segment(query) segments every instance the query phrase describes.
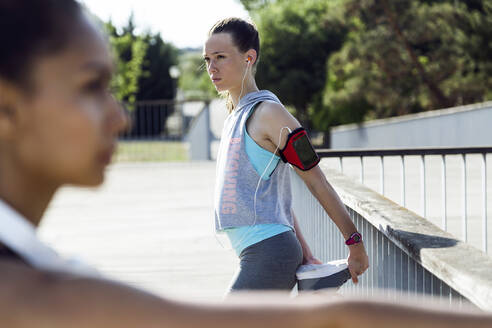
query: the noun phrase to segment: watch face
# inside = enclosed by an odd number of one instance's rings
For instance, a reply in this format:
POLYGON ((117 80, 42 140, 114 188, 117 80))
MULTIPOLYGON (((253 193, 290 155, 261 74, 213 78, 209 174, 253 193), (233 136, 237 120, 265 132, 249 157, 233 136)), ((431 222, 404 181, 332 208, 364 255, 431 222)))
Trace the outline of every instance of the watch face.
POLYGON ((352 243, 359 243, 361 241, 361 237, 360 233, 354 233, 351 237, 350 239, 354 242, 352 243))
POLYGON ((353 233, 350 237, 345 243, 348 245, 351 245, 356 244, 362 241, 362 237, 360 233, 353 233))

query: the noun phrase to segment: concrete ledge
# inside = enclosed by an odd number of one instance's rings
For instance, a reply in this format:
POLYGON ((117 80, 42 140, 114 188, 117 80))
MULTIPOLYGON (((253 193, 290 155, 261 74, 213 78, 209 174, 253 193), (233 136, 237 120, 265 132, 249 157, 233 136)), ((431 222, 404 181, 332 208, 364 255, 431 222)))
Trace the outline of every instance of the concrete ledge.
POLYGON ((370 223, 397 245, 406 253, 433 274, 482 309, 492 311, 492 258, 483 252, 465 243, 414 213, 362 185, 357 183, 336 171, 328 169, 322 161, 320 166, 335 189, 345 204, 361 215, 370 223))
POLYGON ((337 132, 342 132, 356 130, 360 129, 362 127, 366 128, 386 125, 390 123, 395 123, 406 122, 419 119, 426 118, 439 117, 453 114, 460 113, 477 110, 487 109, 492 107, 492 101, 488 101, 486 102, 478 103, 455 107, 447 108, 443 109, 433 110, 400 116, 373 120, 359 123, 360 124, 355 123, 336 126, 330 129, 332 133, 337 132))

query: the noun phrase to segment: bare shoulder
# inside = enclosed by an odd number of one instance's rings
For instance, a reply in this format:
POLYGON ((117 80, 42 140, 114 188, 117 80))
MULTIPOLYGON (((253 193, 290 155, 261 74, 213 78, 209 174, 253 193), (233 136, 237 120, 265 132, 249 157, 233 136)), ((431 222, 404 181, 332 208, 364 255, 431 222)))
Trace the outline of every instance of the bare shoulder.
POLYGON ((256 111, 258 116, 263 117, 261 118, 267 119, 271 118, 273 119, 278 118, 284 116, 291 116, 291 114, 286 110, 284 106, 276 102, 272 101, 263 101, 258 107, 256 111))
POLYGON ((284 143, 289 130, 293 130, 301 126, 300 125, 296 118, 289 113, 284 106, 276 102, 270 101, 265 101, 260 104, 255 112, 254 123, 259 135, 262 136, 262 139, 267 140, 271 143, 271 147, 265 148, 271 151, 278 146, 282 146, 284 143))
POLYGON ((284 106, 276 102, 270 101, 265 101, 260 104, 257 110, 257 119, 265 125, 271 127, 275 127, 276 131, 278 126, 287 126, 292 129, 296 128, 300 126, 299 122, 296 119, 284 106))

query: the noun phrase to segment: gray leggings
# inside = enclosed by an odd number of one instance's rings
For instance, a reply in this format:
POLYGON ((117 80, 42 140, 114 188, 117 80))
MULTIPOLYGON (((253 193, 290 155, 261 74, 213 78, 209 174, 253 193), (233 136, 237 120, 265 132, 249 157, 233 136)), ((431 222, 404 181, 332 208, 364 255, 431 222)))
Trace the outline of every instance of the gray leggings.
POLYGON ((240 255, 240 267, 238 272, 231 287, 231 292, 243 290, 290 290, 296 285, 296 271, 298 267, 302 262, 303 258, 302 248, 294 232, 288 231, 264 240, 250 246, 243 250, 240 255))

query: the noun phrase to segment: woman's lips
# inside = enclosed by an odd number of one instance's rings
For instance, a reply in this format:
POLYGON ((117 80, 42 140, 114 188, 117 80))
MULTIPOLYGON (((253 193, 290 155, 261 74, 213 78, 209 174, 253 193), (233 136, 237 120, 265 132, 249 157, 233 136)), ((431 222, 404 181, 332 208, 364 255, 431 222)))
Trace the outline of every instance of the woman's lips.
POLYGON ((219 78, 212 78, 212 82, 215 84, 219 82, 220 81, 222 80, 219 78))

